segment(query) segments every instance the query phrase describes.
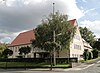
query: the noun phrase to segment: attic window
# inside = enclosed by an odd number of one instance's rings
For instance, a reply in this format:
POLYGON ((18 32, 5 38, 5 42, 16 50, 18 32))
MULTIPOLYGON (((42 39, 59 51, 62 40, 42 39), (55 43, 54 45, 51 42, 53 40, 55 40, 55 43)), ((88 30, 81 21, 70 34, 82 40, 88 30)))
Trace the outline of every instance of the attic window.
POLYGON ((75 39, 80 40, 80 36, 79 35, 75 35, 75 39))

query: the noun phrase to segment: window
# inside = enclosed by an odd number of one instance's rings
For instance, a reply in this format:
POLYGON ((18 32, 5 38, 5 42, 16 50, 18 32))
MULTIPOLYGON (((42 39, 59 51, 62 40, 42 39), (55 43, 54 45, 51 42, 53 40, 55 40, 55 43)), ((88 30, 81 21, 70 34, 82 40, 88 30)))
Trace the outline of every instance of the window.
POLYGON ((72 54, 72 57, 79 57, 79 55, 77 54, 72 54))
POLYGON ((80 40, 80 36, 79 35, 75 35, 75 39, 80 40))
POLYGON ((81 50, 81 46, 76 44, 74 44, 74 49, 76 49, 81 50))

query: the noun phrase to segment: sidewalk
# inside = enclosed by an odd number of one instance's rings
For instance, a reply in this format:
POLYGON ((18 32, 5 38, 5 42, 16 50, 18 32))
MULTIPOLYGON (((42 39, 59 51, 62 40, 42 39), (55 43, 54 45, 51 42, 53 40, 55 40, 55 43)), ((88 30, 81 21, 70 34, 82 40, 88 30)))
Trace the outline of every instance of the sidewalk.
MULTIPOLYGON (((83 63, 79 65, 72 68, 52 68, 52 71, 63 71, 76 70, 82 70, 94 65, 94 63, 96 63, 98 59, 95 60, 91 62, 93 63, 83 63)), ((29 69, 27 70, 34 71, 50 71, 50 68, 37 68, 33 69, 29 69)))
POLYGON ((83 70, 91 66, 92 66, 97 63, 100 63, 100 58, 98 58, 91 61, 92 62, 83 63, 75 67, 68 69, 64 69, 64 71, 75 70, 83 70))
MULTIPOLYGON (((52 71, 63 71, 76 70, 80 70, 85 69, 95 64, 86 65, 88 64, 82 64, 73 68, 52 68, 52 71)), ((50 71, 50 68, 36 68, 34 69, 27 69, 30 71, 50 71)))

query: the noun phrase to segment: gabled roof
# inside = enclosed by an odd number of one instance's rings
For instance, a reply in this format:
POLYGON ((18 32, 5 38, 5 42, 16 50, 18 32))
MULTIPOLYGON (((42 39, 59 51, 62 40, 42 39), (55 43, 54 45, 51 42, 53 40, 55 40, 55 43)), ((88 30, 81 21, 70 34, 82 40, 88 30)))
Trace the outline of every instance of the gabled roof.
POLYGON ((35 34, 33 30, 29 30, 31 31, 24 32, 19 34, 11 44, 10 46, 21 45, 26 44, 30 44, 31 42, 31 40, 35 39, 35 34))
MULTIPOLYGON (((35 32, 32 30, 25 32, 19 34, 15 39, 10 45, 11 46, 22 45, 26 44, 30 44, 31 42, 31 40, 35 39, 35 32)), ((69 20, 69 24, 70 23, 73 25, 75 25, 76 19, 72 19, 74 20, 69 20)))
POLYGON ((75 26, 76 19, 72 19, 74 20, 69 20, 69 23, 75 26))
POLYGON ((83 43, 84 47, 86 47, 90 49, 92 49, 92 48, 88 42, 87 42, 82 38, 83 43))

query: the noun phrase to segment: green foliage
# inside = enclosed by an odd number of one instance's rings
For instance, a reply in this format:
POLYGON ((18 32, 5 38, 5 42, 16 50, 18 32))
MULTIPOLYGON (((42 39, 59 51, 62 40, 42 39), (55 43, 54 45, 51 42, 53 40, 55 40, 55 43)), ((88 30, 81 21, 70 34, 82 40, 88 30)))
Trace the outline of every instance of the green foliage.
POLYGON ((32 43, 34 47, 36 47, 47 50, 48 51, 52 51, 54 48, 54 46, 56 50, 60 50, 58 49, 63 48, 61 49, 66 48, 68 49, 70 44, 70 42, 72 39, 75 33, 75 26, 71 25, 67 20, 67 19, 66 15, 63 15, 58 12, 57 11, 54 15, 52 14, 48 15, 50 16, 44 20, 43 19, 41 25, 38 26, 35 30, 36 39, 35 41, 34 39, 32 43), (53 33, 55 30, 55 38, 56 38, 54 43, 54 34, 53 33))
POLYGON ((98 58, 98 50, 97 49, 93 49, 92 54, 93 52, 93 59, 98 58))
POLYGON ((28 45, 27 47, 21 47, 19 50, 19 54, 22 55, 24 54, 24 58, 26 54, 30 53, 31 49, 28 45))
POLYGON ((0 47, 0 52, 2 53, 3 50, 7 48, 7 45, 5 44, 1 44, 0 47))
POLYGON ((91 60, 93 57, 93 53, 91 52, 89 52, 89 56, 88 60, 91 60))
POLYGON ((2 58, 2 53, 0 53, 0 58, 2 58))
POLYGON ((88 60, 89 56, 89 52, 86 48, 86 50, 84 50, 83 56, 85 61, 88 60))
POLYGON ((84 27, 85 28, 80 27, 80 32, 82 37, 86 42, 90 43, 91 46, 93 46, 95 41, 95 36, 92 31, 91 32, 88 28, 84 27))
POLYGON ((2 53, 2 57, 4 58, 8 58, 9 55, 10 57, 13 53, 13 51, 9 49, 5 49, 2 53))
POLYGON ((94 48, 95 48, 100 51, 100 37, 97 42, 96 40, 94 44, 93 47, 94 48))
POLYGON ((80 63, 84 63, 86 61, 82 60, 79 60, 80 63))
POLYGON ((83 55, 85 62, 87 60, 91 60, 93 57, 93 53, 88 51, 88 49, 85 49, 83 55))

